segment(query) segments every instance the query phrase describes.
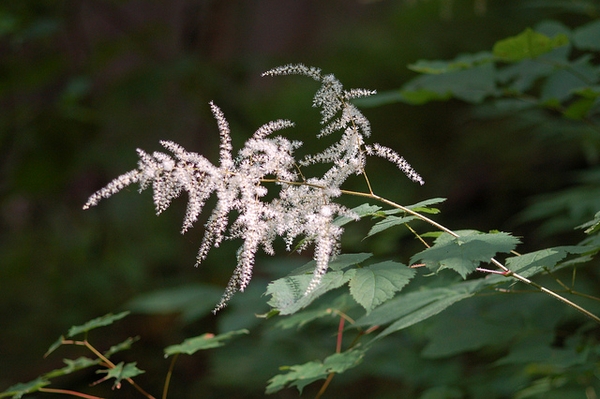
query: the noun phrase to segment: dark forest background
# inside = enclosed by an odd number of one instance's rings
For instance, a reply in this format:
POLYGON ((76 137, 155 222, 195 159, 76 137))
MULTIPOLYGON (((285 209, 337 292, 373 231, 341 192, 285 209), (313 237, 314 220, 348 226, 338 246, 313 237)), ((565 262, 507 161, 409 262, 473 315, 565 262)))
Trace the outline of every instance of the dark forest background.
MULTIPOLYGON (((267 309, 262 293, 268 280, 285 275, 287 269, 307 259, 297 256, 257 260, 257 277, 248 293, 240 294, 217 318, 210 314, 235 265, 235 242, 213 251, 201 269, 192 267, 202 233, 201 223, 185 236, 178 234, 186 200, 156 218, 149 192, 138 195, 133 188, 84 213, 82 206, 88 196, 116 176, 136 166, 136 149, 159 150, 159 140, 172 140, 215 161, 218 156, 218 131, 207 104, 212 100, 222 108, 232 127, 234 145, 239 147, 256 128, 270 120, 285 118, 298 123, 292 134, 313 145, 319 114, 310 105, 316 84, 300 77, 260 78, 262 72, 278 65, 301 62, 334 74, 347 86, 387 91, 398 88, 417 75, 406 67, 420 59, 450 59, 461 53, 489 50, 496 41, 549 18, 574 27, 590 18, 580 10, 599 6, 591 1, 467 0, 334 0, 330 1, 278 0, 236 1, 187 0, 155 1, 98 0, 30 1, 0 1, 0 391, 16 382, 29 380, 52 367, 60 367, 62 354, 43 359, 43 352, 70 326, 112 311, 134 309, 137 298, 157 290, 174 289, 164 308, 140 309, 108 333, 95 337, 100 347, 134 334, 143 337, 129 356, 143 369, 154 371, 141 377, 149 386, 161 387, 169 363, 162 358, 162 348, 201 333, 256 325, 253 315, 267 309), (186 314, 173 311, 176 294, 197 305, 186 314)), ((524 223, 519 216, 536 196, 570 186, 574 172, 598 161, 585 156, 578 145, 536 136, 526 126, 508 129, 503 121, 478 119, 471 105, 454 100, 420 106, 398 103, 364 110, 372 122, 374 140, 399 151, 425 179, 424 187, 413 184, 382 162, 371 171, 372 184, 378 193, 405 205, 436 196, 448 198, 438 219, 453 228, 498 229, 523 237, 525 249, 580 240, 582 232, 549 236, 539 223, 524 223)), ((281 357, 256 356, 263 348, 249 338, 234 356, 225 351, 181 359, 174 377, 172 397, 261 397, 267 379, 277 373, 277 367, 310 345, 289 339, 273 350, 281 357)), ((350 228, 346 241, 355 250, 367 245, 378 254, 400 256, 403 237, 392 235, 374 242, 362 242, 350 228)), ((343 397, 366 397, 368 389, 386 389, 380 379, 363 377, 360 389, 341 378, 349 387, 343 397)), ((85 386, 94 376, 64 380, 64 386, 85 386)))

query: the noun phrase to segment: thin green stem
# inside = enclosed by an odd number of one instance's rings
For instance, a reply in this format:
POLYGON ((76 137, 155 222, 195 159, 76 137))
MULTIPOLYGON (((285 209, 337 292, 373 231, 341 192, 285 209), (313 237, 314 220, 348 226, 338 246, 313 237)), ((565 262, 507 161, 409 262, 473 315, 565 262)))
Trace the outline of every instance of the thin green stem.
POLYGON ((174 368, 175 363, 180 353, 176 353, 172 359, 169 369, 167 373, 163 390, 162 399, 166 399, 170 383, 174 368))
MULTIPOLYGON (((340 319, 338 327, 338 332, 336 342, 336 349, 335 353, 341 353, 344 328, 346 318, 340 315, 340 319)), ((319 399, 324 393, 335 375, 335 373, 330 373, 319 391, 315 397, 315 399, 319 399)))
MULTIPOLYGON (((81 341, 68 341, 66 340, 62 343, 68 344, 70 343, 76 345, 84 346, 90 350, 93 353, 105 364, 111 369, 113 369, 117 366, 113 363, 106 357, 101 353, 92 345, 87 340, 81 341)), ((143 395, 150 399, 156 399, 152 395, 147 392, 136 383, 133 379, 128 377, 124 379, 143 395)))
POLYGON ((525 277, 513 272, 509 270, 504 274, 507 277, 512 277, 530 286, 535 288, 544 293, 547 294, 560 301, 580 312, 584 315, 593 320, 600 325, 600 318, 587 310, 578 305, 553 291, 546 288, 530 280, 525 277))
POLYGON ((557 283, 563 287, 565 291, 572 295, 579 296, 597 301, 600 301, 600 298, 577 291, 572 288, 574 285, 574 281, 576 268, 574 268, 573 273, 572 281, 571 283, 571 287, 568 286, 564 283, 557 277, 556 277, 552 271, 547 268, 544 268, 546 273, 554 279, 557 283))
MULTIPOLYGON (((560 301, 578 311, 589 318, 600 324, 600 317, 597 316, 566 298, 512 271, 493 257, 489 260, 501 270, 503 275, 507 277, 511 277, 540 291, 560 301)), ((400 210, 417 218, 454 237, 459 238, 459 234, 431 219, 409 208, 387 199, 379 196, 371 192, 369 193, 346 190, 340 190, 342 194, 367 198, 374 200, 400 210)), ((325 187, 314 184, 310 184, 302 182, 295 182, 283 181, 276 179, 264 179, 263 182, 269 182, 282 184, 299 185, 306 185, 317 188, 325 189, 325 187)))

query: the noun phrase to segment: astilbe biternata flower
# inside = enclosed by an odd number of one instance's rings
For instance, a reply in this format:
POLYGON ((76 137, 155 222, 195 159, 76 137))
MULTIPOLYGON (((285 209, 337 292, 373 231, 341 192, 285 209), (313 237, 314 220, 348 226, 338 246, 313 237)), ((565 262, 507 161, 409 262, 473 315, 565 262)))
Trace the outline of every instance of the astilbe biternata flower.
POLYGON ((220 137, 220 158, 218 167, 201 155, 188 151, 172 141, 161 141, 161 145, 171 153, 155 152, 150 154, 138 149, 138 168, 121 175, 92 195, 84 206, 84 210, 97 204, 103 198, 107 198, 133 183, 138 183, 141 191, 152 185, 154 202, 157 214, 163 212, 184 190, 189 198, 181 232, 185 233, 197 220, 208 198, 215 192, 217 202, 205 226, 205 232, 197 257, 197 265, 203 261, 212 247, 218 247, 223 239, 239 238, 244 241, 237 254, 237 264, 223 296, 215 311, 224 307, 235 292, 244 290, 251 280, 255 256, 259 248, 268 254, 274 254, 273 243, 277 237, 283 237, 290 251, 298 237, 302 239, 296 249, 300 251, 313 243, 316 266, 307 293, 315 289, 327 270, 330 260, 337 254, 343 229, 333 222, 338 215, 355 219, 359 217, 350 210, 334 200, 341 195, 341 185, 351 175, 364 173, 367 155, 375 155, 386 159, 397 165, 411 180, 423 184, 423 180, 404 158, 391 149, 378 144, 366 145, 365 140, 371 133, 370 122, 350 100, 371 95, 373 91, 361 89, 344 90, 342 84, 332 75, 322 75, 320 69, 299 64, 279 67, 266 72, 262 76, 289 75, 293 74, 309 76, 322 84, 314 97, 313 106, 321 109, 322 125, 318 138, 338 131, 342 134, 338 141, 319 153, 306 156, 297 162, 293 153, 303 143, 272 134, 294 124, 286 120, 272 121, 259 128, 233 158, 229 124, 221 110, 214 103, 209 104, 218 126, 220 137), (321 177, 306 178, 300 171, 300 167, 317 163, 332 164, 321 177), (279 184, 279 192, 271 199, 266 201, 267 183, 279 184), (228 217, 233 211, 239 216, 230 225, 228 217))

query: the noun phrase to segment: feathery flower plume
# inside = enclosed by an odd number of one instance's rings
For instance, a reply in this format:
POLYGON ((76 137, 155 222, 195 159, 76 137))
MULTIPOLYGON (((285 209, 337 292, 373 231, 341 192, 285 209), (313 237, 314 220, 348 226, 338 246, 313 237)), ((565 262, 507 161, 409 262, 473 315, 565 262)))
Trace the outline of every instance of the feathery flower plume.
POLYGON ((189 152, 179 145, 170 141, 159 142, 170 154, 155 152, 150 154, 138 149, 138 168, 121 175, 89 197, 83 208, 87 209, 134 183, 138 183, 141 191, 152 185, 154 203, 157 214, 163 212, 183 191, 189 195, 181 232, 185 233, 197 220, 208 198, 214 193, 217 198, 217 203, 205 225, 205 232, 197 256, 197 266, 205 259, 211 248, 218 247, 224 239, 240 239, 244 242, 237 252, 237 264, 221 300, 214 311, 222 309, 237 291, 242 291, 250 284, 257 251, 261 249, 268 254, 274 254, 273 243, 277 237, 282 237, 290 251, 298 238, 302 241, 297 249, 301 251, 314 244, 314 258, 316 265, 307 293, 315 289, 328 269, 329 262, 338 252, 343 229, 333 222, 336 216, 344 216, 355 220, 359 217, 349 209, 335 201, 341 194, 341 186, 350 175, 364 173, 367 155, 379 156, 392 162, 413 181, 423 184, 423 180, 401 156, 389 148, 378 144, 366 145, 364 140, 372 133, 369 121, 350 100, 371 95, 373 91, 362 89, 345 90, 340 82, 332 75, 322 75, 320 69, 297 64, 279 67, 266 72, 262 76, 291 75, 303 75, 322 83, 313 100, 313 106, 320 108, 322 128, 316 137, 342 132, 339 140, 317 154, 310 154, 297 162, 293 152, 303 144, 280 136, 271 137, 276 131, 293 126, 292 122, 285 120, 272 121, 260 127, 246 142, 234 158, 229 125, 221 109, 211 102, 210 107, 217 124, 220 136, 219 166, 214 165, 200 154, 189 152), (331 164, 331 168, 319 177, 307 177, 300 171, 300 167, 318 163, 331 164), (267 200, 268 183, 279 185, 279 189, 274 198, 267 200), (233 211, 238 217, 230 224, 229 216, 233 211))

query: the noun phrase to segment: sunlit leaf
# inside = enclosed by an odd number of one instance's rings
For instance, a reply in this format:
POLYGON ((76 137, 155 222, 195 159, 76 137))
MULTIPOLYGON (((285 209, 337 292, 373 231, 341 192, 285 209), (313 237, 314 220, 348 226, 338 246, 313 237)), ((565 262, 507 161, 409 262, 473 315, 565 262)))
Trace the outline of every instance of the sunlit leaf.
POLYGON ((216 335, 208 333, 195 337, 186 339, 183 343, 169 346, 170 347, 165 348, 165 356, 168 356, 180 353, 191 355, 199 350, 203 350, 215 348, 223 346, 227 340, 229 340, 239 335, 250 333, 245 329, 238 330, 216 335))
POLYGON ((125 317, 131 312, 127 311, 114 315, 111 313, 101 317, 99 317, 79 326, 74 326, 69 329, 67 337, 72 337, 81 333, 87 332, 93 329, 100 327, 107 326, 118 320, 119 320, 125 317))
POLYGON ((342 373, 347 370, 360 364, 366 350, 358 348, 352 349, 342 353, 336 353, 326 358, 323 362, 317 361, 312 361, 304 364, 287 367, 285 369, 290 370, 285 374, 280 374, 270 379, 266 391, 267 394, 272 394, 288 386, 295 387, 302 393, 303 388, 313 382, 325 378, 331 373, 342 373))
POLYGON ((422 251, 414 255, 411 259, 411 263, 425 263, 430 270, 437 271, 444 269, 451 269, 457 272, 464 278, 470 273, 476 269, 480 263, 488 261, 497 253, 503 253, 510 252, 521 241, 507 233, 483 233, 471 230, 459 231, 460 238, 455 237, 445 232, 436 239, 433 246, 422 251))
MULTIPOLYGON (((401 217, 392 215, 403 213, 406 213, 400 209, 391 209, 393 210, 384 211, 381 215, 385 218, 378 222, 373 226, 365 237, 366 238, 381 232, 395 226, 404 224, 416 219, 418 218, 414 216, 405 216, 401 217)), ((432 198, 406 207, 416 212, 431 214, 436 214, 440 212, 439 209, 430 207, 432 205, 445 201, 445 198, 432 198)))
POLYGON ((414 269, 409 269, 403 264, 391 261, 387 261, 368 266, 368 267, 357 269, 355 275, 349 282, 350 292, 353 297, 368 313, 373 309, 392 297, 408 283, 416 273, 414 269))
POLYGON ((556 48, 566 45, 569 41, 567 36, 563 34, 559 34, 551 38, 543 34, 533 31, 530 27, 523 32, 516 36, 497 41, 493 48, 493 54, 501 60, 508 62, 515 62, 527 59, 535 58, 556 48))
POLYGON ((434 214, 438 214, 440 211, 436 208, 432 208, 431 205, 439 204, 447 200, 446 198, 441 198, 437 197, 433 198, 419 202, 415 204, 406 207, 416 212, 423 213, 434 214))
POLYGON ((272 296, 268 303, 271 307, 279 310, 281 315, 285 315, 292 314, 310 304, 316 299, 327 292, 340 287, 349 281, 354 276, 355 268, 347 272, 339 271, 333 271, 324 275, 320 283, 314 290, 307 294, 306 291, 313 277, 312 274, 294 275, 276 280, 268 285, 266 294, 272 296))
POLYGON ((595 99, 587 98, 581 98, 571 104, 567 107, 563 113, 564 116, 570 119, 580 120, 587 116, 588 113, 597 101, 595 99))

